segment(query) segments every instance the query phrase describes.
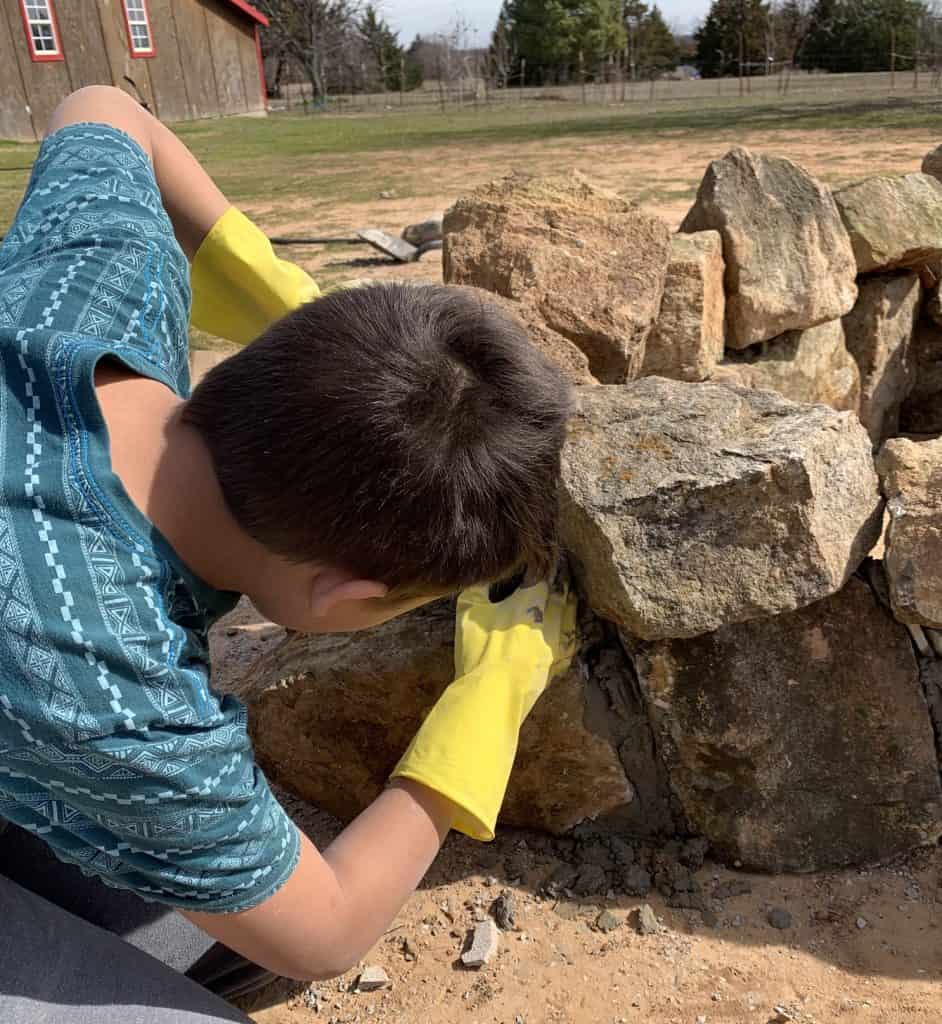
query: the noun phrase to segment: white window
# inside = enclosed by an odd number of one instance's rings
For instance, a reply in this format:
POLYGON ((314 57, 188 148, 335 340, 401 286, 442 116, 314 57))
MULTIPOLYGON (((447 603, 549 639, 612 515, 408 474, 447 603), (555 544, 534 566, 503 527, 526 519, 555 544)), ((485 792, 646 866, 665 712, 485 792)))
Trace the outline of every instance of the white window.
POLYGON ((19 0, 33 60, 62 59, 62 55, 51 0, 19 0))
POLYGON ((147 7, 147 0, 123 0, 128 30, 131 53, 136 56, 150 56, 155 53, 147 7))

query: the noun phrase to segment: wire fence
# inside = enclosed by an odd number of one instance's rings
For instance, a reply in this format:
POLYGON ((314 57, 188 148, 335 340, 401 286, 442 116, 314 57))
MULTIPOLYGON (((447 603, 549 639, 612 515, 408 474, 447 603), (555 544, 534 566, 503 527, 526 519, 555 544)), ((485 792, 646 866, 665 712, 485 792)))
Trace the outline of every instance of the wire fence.
POLYGON ((657 77, 644 80, 617 79, 558 85, 497 88, 486 79, 468 77, 450 81, 426 81, 421 88, 401 91, 332 93, 326 98, 314 99, 309 83, 282 83, 279 96, 270 98, 269 110, 335 114, 346 113, 394 114, 398 112, 468 109, 546 104, 637 105, 676 101, 706 102, 714 98, 743 97, 754 101, 784 99, 823 101, 845 98, 887 99, 896 96, 942 94, 942 75, 939 70, 921 68, 896 72, 820 73, 795 71, 785 67, 767 74, 709 79, 657 77))

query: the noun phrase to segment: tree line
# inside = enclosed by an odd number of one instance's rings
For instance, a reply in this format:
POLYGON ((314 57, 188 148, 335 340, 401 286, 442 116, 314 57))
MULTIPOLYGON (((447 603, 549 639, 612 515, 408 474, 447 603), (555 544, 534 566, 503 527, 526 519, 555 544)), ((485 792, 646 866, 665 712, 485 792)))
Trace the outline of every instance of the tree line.
POLYGON ((415 89, 430 79, 447 88, 466 82, 492 88, 657 78, 681 64, 694 65, 703 77, 762 75, 790 68, 836 72, 939 69, 942 16, 927 0, 713 0, 706 18, 691 37, 680 34, 668 25, 658 5, 644 0, 504 0, 487 47, 473 47, 471 27, 459 17, 448 31, 417 37, 405 47, 397 34, 373 4, 362 0, 256 0, 271 22, 262 37, 269 93, 277 95, 284 76, 306 79, 316 100, 334 93, 401 91, 415 89))
POLYGON ((605 78, 615 74, 631 79, 656 76, 684 61, 695 66, 703 77, 765 74, 788 68, 836 72, 881 71, 939 66, 942 17, 926 0, 713 0, 709 12, 690 40, 669 29, 658 6, 638 0, 504 0, 491 40, 490 59, 496 79, 504 84, 534 84, 605 78))
POLYGON ((939 60, 941 20, 936 10, 923 0, 736 0, 714 0, 706 18, 696 33, 696 64, 705 77, 766 74, 785 67, 832 72, 857 72, 910 70, 916 67, 937 68, 939 60))

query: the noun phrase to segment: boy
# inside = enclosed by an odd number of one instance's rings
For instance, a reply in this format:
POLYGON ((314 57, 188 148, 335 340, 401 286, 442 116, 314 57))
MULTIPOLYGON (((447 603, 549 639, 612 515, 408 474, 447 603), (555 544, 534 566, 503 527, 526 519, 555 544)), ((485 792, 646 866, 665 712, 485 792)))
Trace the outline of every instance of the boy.
POLYGON ((373 287, 338 293, 292 309, 317 294, 307 275, 275 259, 263 236, 230 205, 176 137, 117 89, 90 86, 60 104, 0 258, 0 817, 14 823, 0 839, 0 1020, 125 1021, 151 1022, 244 1019, 202 987, 36 895, 45 894, 228 995, 251 989, 267 971, 300 979, 327 978, 347 970, 377 941, 422 877, 451 827, 481 839, 491 838, 522 720, 574 643, 574 607, 565 589, 538 584, 492 604, 485 585, 527 565, 531 575, 550 570, 555 543, 555 492, 568 398, 566 386, 509 320, 459 289, 373 287), (321 854, 287 819, 252 760, 242 705, 208 686, 206 631, 245 592, 267 616, 291 628, 315 631, 363 628, 460 589, 456 629, 456 679, 426 720, 382 795, 321 854), (196 322, 220 334, 257 341, 214 370, 186 401, 190 258, 196 322), (114 918, 103 883, 124 892, 114 918))

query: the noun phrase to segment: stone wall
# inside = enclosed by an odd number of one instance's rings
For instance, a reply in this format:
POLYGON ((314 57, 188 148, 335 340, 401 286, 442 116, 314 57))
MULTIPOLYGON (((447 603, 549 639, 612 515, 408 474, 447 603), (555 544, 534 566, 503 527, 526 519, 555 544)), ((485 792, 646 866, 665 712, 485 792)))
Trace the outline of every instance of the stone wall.
MULTIPOLYGON (((459 200, 445 218, 445 280, 486 290, 522 319, 533 341, 579 385, 562 466, 561 509, 564 540, 583 601, 581 651, 569 674, 549 690, 525 725, 503 821, 563 833, 591 826, 644 842, 702 837, 720 859, 758 869, 801 871, 884 860, 942 836, 939 742, 942 733, 942 466, 942 364, 942 186, 931 173, 873 178, 834 192, 789 160, 735 150, 711 164, 679 232, 580 177, 503 179, 459 200)), ((451 608, 435 606, 357 637, 291 637, 255 667, 254 737, 261 764, 281 783, 348 819, 374 797, 423 716, 450 679, 451 608)), ((929 173, 942 166, 942 152, 923 164, 929 173)))

